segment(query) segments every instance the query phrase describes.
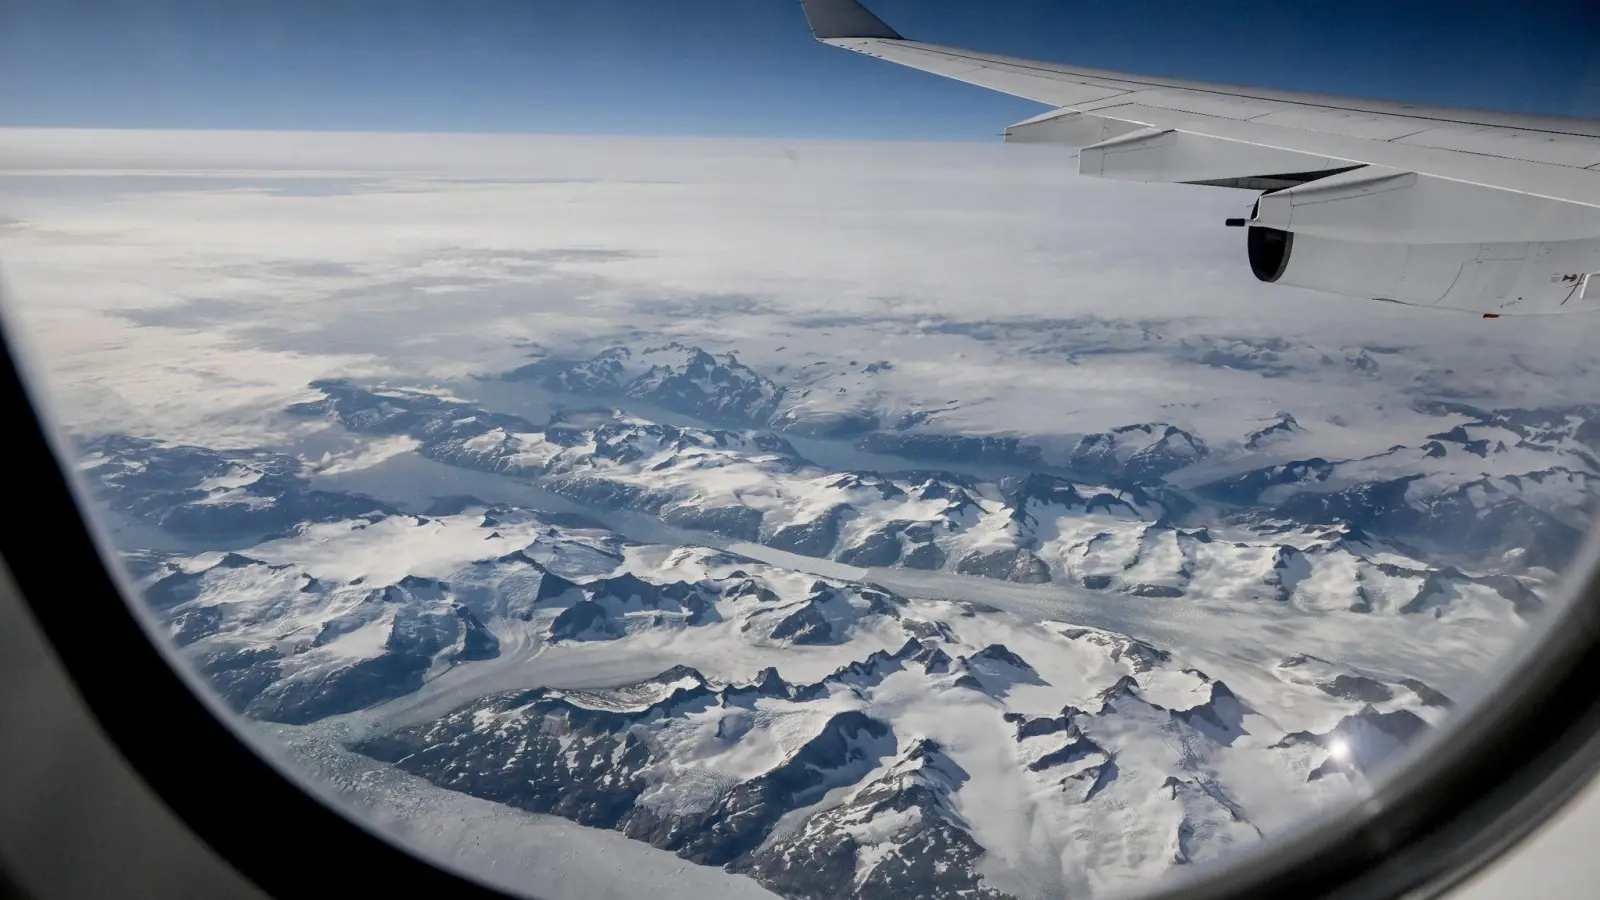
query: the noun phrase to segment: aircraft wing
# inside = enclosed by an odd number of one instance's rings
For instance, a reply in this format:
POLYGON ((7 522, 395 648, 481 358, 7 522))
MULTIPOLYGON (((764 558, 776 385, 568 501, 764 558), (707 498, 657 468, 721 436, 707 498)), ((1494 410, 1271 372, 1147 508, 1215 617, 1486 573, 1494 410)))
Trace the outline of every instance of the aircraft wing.
POLYGON ((1251 266, 1262 279, 1356 295, 1497 314, 1600 308, 1600 273, 1589 291, 1588 276, 1600 267, 1600 122, 1437 108, 1147 77, 1002 56, 908 40, 853 0, 801 0, 813 33, 824 43, 1050 105, 1054 109, 1007 128, 1006 141, 1078 147, 1080 174, 1111 179, 1199 184, 1261 191, 1247 218, 1229 223, 1250 225, 1251 266), (1368 270, 1369 278, 1351 280, 1350 266, 1368 270))

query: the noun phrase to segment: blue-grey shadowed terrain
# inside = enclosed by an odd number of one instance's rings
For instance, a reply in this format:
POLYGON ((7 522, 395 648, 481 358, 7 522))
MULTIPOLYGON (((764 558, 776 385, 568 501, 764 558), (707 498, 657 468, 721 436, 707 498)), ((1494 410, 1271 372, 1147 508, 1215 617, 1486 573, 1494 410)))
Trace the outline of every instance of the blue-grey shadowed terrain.
MULTIPOLYGON (((1168 422, 1128 421, 1061 446, 1035 436, 937 432, 946 404, 819 429, 807 410, 807 388, 773 365, 635 333, 589 355, 544 353, 506 372, 483 371, 445 391, 348 378, 319 379, 279 413, 309 429, 302 447, 222 448, 103 434, 79 442, 92 494, 119 517, 178 539, 182 549, 118 531, 146 604, 185 656, 231 708, 259 722, 290 726, 452 792, 618 834, 680 859, 747 877, 783 897, 1034 897, 1016 884, 1079 878, 1075 854, 996 869, 996 822, 1015 810, 976 799, 981 785, 1024 784, 1040 814, 1097 822, 1135 807, 1156 826, 1176 817, 1177 852, 1138 876, 1223 855, 1268 833, 1262 823, 1387 771, 1473 687, 1461 641, 1488 655, 1546 608, 1548 579, 1575 555, 1588 507, 1551 506, 1552 488, 1588 494, 1600 433, 1592 406, 1496 407, 1418 399, 1419 428, 1382 454, 1285 458, 1285 447, 1307 446, 1317 395, 1242 434, 1203 436, 1168 422), (345 476, 315 446, 375 448, 401 440, 401 452, 345 476), (1283 779, 1273 802, 1232 766, 1283 779), (760 767, 742 761, 780 739, 785 749, 760 767), (1510 476, 1491 472, 1526 457, 1542 467, 1510 476), (896 463, 879 469, 848 468, 844 460, 896 463), (997 757, 972 754, 980 734, 997 757)), ((1369 377, 1358 356, 1327 363, 1299 342, 1190 337, 1138 353, 1270 380, 1318 379, 1324 364, 1369 377)), ((1040 323, 1056 353, 1148 338, 1173 324, 1149 320, 1128 332, 1080 319, 1040 323)), ((143 328, 183 327, 223 308, 194 303, 146 321, 143 328)), ((890 351, 844 368, 873 377, 913 363, 890 351)), ((954 331, 985 343, 1018 339, 996 326, 954 331)))

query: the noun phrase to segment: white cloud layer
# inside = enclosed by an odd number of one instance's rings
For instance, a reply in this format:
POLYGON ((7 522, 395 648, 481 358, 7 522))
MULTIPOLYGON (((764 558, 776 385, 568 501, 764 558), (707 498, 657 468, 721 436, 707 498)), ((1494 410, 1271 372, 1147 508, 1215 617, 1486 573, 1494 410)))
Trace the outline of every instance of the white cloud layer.
POLYGON ((312 378, 333 374, 443 382, 515 366, 535 345, 555 352, 665 336, 738 352, 759 370, 848 357, 894 358, 902 368, 877 388, 881 405, 956 401, 945 427, 975 432, 1070 434, 1148 417, 1181 422, 1218 440, 1288 407, 1319 410, 1323 440, 1383 446, 1383 423, 1406 417, 1418 393, 1500 404, 1574 401, 1591 374, 1593 317, 1484 320, 1258 284, 1247 270, 1240 231, 1220 227, 1250 196, 1221 189, 1112 183, 1076 177, 1074 161, 1059 149, 989 145, 604 139, 512 136, 41 131, 0 130, 0 252, 16 313, 73 426, 213 442, 282 439, 299 427, 275 413, 312 378), (1233 338, 1287 342, 1279 354, 1291 378, 1193 362, 1233 338), (1377 377, 1343 364, 1365 351, 1380 365, 1377 377))

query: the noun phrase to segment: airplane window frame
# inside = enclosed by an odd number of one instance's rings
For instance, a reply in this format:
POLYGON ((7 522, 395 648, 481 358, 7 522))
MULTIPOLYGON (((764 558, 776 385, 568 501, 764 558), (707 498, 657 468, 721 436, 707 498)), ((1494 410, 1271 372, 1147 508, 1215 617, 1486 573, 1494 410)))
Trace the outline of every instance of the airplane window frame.
MULTIPOLYGON (((0 556, 34 622, 63 665, 92 716, 141 777, 199 838, 244 877, 274 897, 315 893, 304 872, 350 872, 368 890, 446 891, 463 898, 510 896, 415 855, 354 816, 326 804, 251 747, 190 688, 124 595, 82 510, 88 499, 58 451, 60 440, 36 399, 42 394, 10 337, 0 297, 0 408, 14 428, 9 456, 30 487, 28 519, 0 529, 0 556), (73 583, 64 591, 61 572, 73 572, 73 583)), ((1152 899, 1436 897, 1502 855, 1563 806, 1600 768, 1600 554, 1593 536, 1572 570, 1585 572, 1581 588, 1534 631, 1507 673, 1465 715, 1453 720, 1366 799, 1267 839, 1253 849, 1136 895, 1152 899)))

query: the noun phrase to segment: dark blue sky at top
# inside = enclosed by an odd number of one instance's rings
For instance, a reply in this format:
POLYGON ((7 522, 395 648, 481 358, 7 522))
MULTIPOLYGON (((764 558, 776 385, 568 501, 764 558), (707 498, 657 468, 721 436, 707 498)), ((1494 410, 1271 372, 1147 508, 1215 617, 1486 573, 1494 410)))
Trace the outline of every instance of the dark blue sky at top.
MULTIPOLYGON (((0 125, 519 132, 941 139, 986 139, 1041 106, 814 44, 795 0, 257 0, 144 0, 121 2, 0 0, 0 125)), ((871 0, 869 6, 911 38, 1016 55, 1149 74, 1430 103, 1600 118, 1600 4, 1592 0, 1552 3, 1467 0, 1439 5, 1398 0, 1202 0, 871 0)))

